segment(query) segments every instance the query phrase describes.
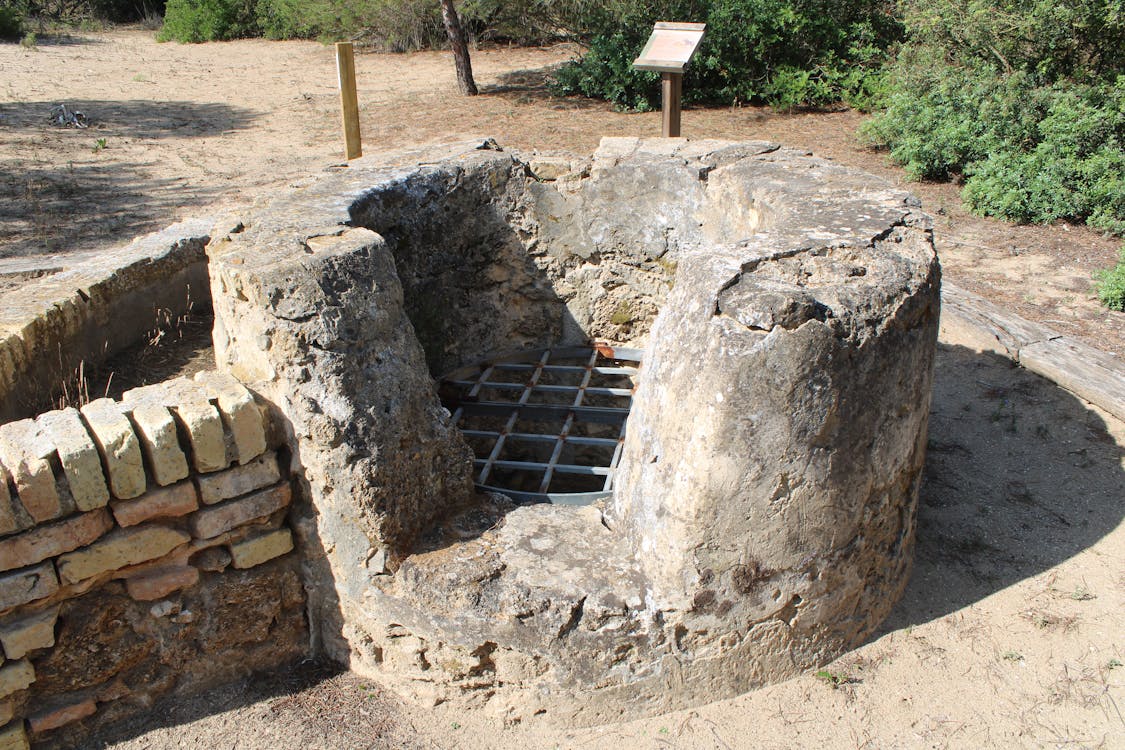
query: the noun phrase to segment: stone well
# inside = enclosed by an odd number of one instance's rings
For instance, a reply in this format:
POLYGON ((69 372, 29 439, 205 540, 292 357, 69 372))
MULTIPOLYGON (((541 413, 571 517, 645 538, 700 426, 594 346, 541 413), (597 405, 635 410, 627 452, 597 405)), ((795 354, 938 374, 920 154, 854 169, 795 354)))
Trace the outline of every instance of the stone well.
POLYGON ((938 319, 940 274, 928 221, 913 198, 875 178, 765 142, 606 139, 591 160, 527 158, 480 140, 365 159, 231 219, 209 245, 218 363, 268 401, 286 426, 301 497, 294 526, 303 556, 316 647, 412 697, 490 708, 511 721, 541 713, 560 721, 592 723, 686 706, 736 694, 829 661, 866 638, 896 603, 910 572, 938 319), (474 492, 471 450, 437 397, 434 376, 512 350, 579 344, 594 339, 645 348, 614 493, 599 506, 516 505, 501 495, 474 492))

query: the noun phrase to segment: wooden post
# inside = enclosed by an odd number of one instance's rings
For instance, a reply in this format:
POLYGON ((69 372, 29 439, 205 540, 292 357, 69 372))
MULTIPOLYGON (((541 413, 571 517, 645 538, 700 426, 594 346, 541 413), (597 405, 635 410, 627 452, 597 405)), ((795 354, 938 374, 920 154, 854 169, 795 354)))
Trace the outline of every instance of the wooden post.
POLYGON ((662 137, 680 137, 681 131, 681 100, 683 75, 680 73, 662 72, 662 137))
POLYGON ((336 58, 341 101, 346 157, 349 160, 360 157, 362 152, 353 50, 352 42, 340 42, 336 45, 336 58))

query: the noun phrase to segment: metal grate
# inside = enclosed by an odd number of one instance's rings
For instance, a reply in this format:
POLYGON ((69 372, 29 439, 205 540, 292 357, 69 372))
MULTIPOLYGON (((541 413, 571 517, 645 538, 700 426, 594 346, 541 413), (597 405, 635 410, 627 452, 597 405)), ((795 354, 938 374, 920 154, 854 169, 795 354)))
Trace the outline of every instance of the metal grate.
POLYGON ((442 377, 438 386, 441 399, 474 451, 477 488, 500 492, 521 503, 546 502, 575 505, 587 504, 611 494, 641 360, 641 350, 596 344, 592 347, 572 347, 523 352, 457 370, 442 377))

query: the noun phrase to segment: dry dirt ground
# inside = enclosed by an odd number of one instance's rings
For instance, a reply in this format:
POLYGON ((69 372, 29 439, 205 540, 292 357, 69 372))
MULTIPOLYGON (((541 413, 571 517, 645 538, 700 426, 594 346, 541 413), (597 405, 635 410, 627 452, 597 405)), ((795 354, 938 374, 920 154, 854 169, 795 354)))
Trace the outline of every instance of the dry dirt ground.
MULTIPOLYGON (((900 748, 1125 747, 1125 424, 1007 361, 970 351, 946 336, 940 350, 914 577, 889 622, 868 643, 815 674, 693 710, 592 729, 553 728, 540 724, 505 727, 490 717, 404 705, 364 680, 313 664, 165 708, 96 742, 122 748, 587 748, 900 748)), ((125 30, 42 40, 35 50, 0 44, 0 257, 95 250, 180 219, 250 202, 266 188, 300 180, 342 159, 332 50, 315 43, 250 41, 195 46, 157 45, 150 32, 125 30), (85 113, 93 124, 85 130, 54 128, 46 122, 53 106, 64 103, 85 113)), ((369 152, 457 134, 485 134, 516 148, 589 152, 603 135, 657 135, 659 114, 622 114, 601 103, 551 97, 543 87, 544 71, 574 53, 562 48, 479 50, 472 59, 484 95, 468 100, 457 95, 449 56, 437 52, 400 56, 359 54, 357 64, 365 147, 369 152)), ((1012 226, 967 215, 952 185, 909 184, 932 214, 946 278, 1018 313, 1125 357, 1125 316, 1098 308, 1089 290, 1092 270, 1113 264, 1116 242, 1079 227, 1012 226)), ((903 183, 902 173, 859 145, 853 132, 863 116, 852 112, 782 114, 750 107, 685 111, 684 132, 689 136, 777 140, 903 183)))

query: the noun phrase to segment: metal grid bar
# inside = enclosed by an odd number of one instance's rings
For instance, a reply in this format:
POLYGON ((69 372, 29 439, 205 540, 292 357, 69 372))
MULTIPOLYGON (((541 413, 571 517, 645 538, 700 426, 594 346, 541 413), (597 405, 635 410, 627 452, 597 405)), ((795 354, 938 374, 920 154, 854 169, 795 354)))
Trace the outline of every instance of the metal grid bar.
MULTIPOLYGON (((597 438, 581 436, 570 436, 567 441, 573 444, 606 447, 615 445, 620 441, 609 438, 597 438)), ((508 440, 523 441, 553 442, 557 440, 557 436, 545 434, 512 432, 508 434, 508 440)), ((487 438, 494 438, 500 436, 499 432, 483 430, 467 429, 462 429, 462 433, 467 436, 487 438)))
MULTIPOLYGON (((511 432, 520 414, 520 408, 513 409, 501 434, 498 438, 487 460, 484 465, 478 478, 479 483, 486 484, 490 473, 503 448, 507 434, 511 432)), ((543 368, 550 359, 550 350, 545 350, 539 360, 538 366, 529 379, 525 388, 520 397, 518 405, 525 405, 530 397, 533 388, 542 374, 543 368)))
MULTIPOLYGON (((547 492, 566 441, 574 422, 575 414, 573 408, 566 418, 555 445, 547 467, 544 472, 539 489, 540 494, 547 492)), ((575 410, 582 405, 582 400, 589 385, 593 369, 596 364, 598 353, 596 349, 593 349, 587 362, 587 366, 572 403, 575 410)))
MULTIPOLYGON (((448 380, 447 383, 454 386, 481 386, 492 389, 501 390, 522 390, 526 385, 519 383, 467 380, 448 380)), ((590 395, 623 396, 632 396, 633 389, 600 387, 589 387, 584 390, 590 395)), ((533 390, 537 392, 567 393, 577 391, 579 387, 560 385, 536 385, 533 390)), ((476 396, 480 391, 470 392, 470 396, 476 396)))
POLYGON ((574 407, 563 405, 541 404, 528 404, 521 400, 520 402, 471 402, 462 404, 463 414, 485 416, 505 416, 517 407, 520 414, 531 421, 550 422, 562 422, 570 412, 574 412, 576 417, 583 421, 611 424, 619 424, 627 420, 629 409, 606 407, 574 407))
MULTIPOLYGON (((620 375, 633 376, 639 372, 636 368, 624 366, 616 367, 594 367, 594 374, 603 375, 620 375)), ((496 370, 507 371, 528 371, 541 369, 536 365, 528 363, 506 363, 494 365, 496 370)), ((571 372, 578 373, 584 371, 586 367, 579 365, 554 365, 549 367, 541 368, 549 372, 571 372)))
MULTIPOLYGON (((607 466, 589 466, 574 464, 553 464, 553 470, 561 474, 592 476, 605 476, 613 473, 613 469, 607 466)), ((517 460, 496 460, 490 462, 493 467, 522 471, 543 471, 552 465, 546 462, 537 462, 517 460)), ((475 459, 473 464, 482 466, 489 462, 488 459, 475 459)))
MULTIPOLYGON (((488 377, 493 371, 494 367, 490 365, 481 371, 478 380, 471 387, 468 396, 470 398, 477 398, 482 387, 486 382, 488 377)), ((459 406, 452 416, 452 420, 454 424, 458 424, 463 414, 463 411, 459 406)))
POLYGON ((465 435, 491 442, 487 457, 474 459, 474 466, 480 469, 477 480, 478 487, 507 494, 518 502, 548 502, 582 505, 606 496, 612 491, 622 451, 629 408, 585 406, 584 401, 589 397, 631 398, 635 390, 641 352, 634 349, 612 349, 602 344, 591 347, 575 347, 535 352, 521 352, 495 359, 482 366, 462 369, 446 376, 442 385, 455 387, 464 396, 458 397, 452 416, 465 435), (561 462, 567 444, 614 450, 606 465, 585 465, 561 462), (511 442, 554 443, 547 460, 500 459, 511 442), (489 483, 497 469, 538 475, 538 492, 495 486, 489 483), (557 476, 605 477, 600 490, 573 492, 549 491, 557 476), (579 423, 616 425, 617 438, 595 437, 570 434, 579 423), (543 433, 514 432, 514 426, 521 420, 561 424, 557 432, 543 433), (545 373, 562 375, 581 373, 579 385, 539 384, 545 373), (475 429, 461 424, 471 417, 497 418, 505 420, 501 428, 475 429), (632 381, 632 388, 608 387, 594 383, 594 376, 626 376, 632 381), (569 404, 532 403, 530 399, 536 394, 564 394, 571 399, 569 404), (481 397, 489 389, 504 392, 521 392, 517 401, 496 401, 481 397), (507 372, 528 374, 522 382, 505 382, 491 379, 507 372), (610 366, 596 364, 601 356, 612 361, 610 366), (560 360, 580 360, 583 364, 561 364, 560 360), (636 368, 625 363, 637 362, 636 368))

